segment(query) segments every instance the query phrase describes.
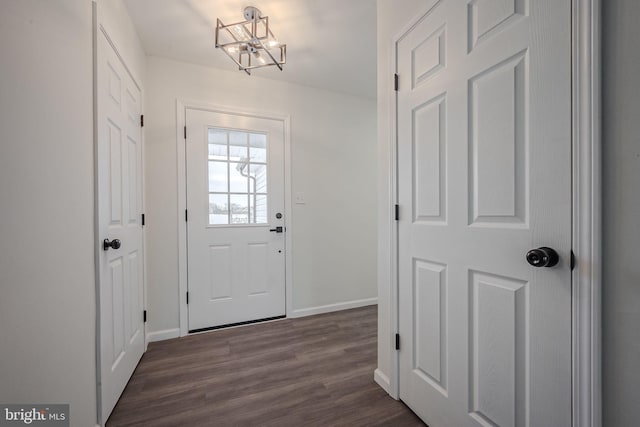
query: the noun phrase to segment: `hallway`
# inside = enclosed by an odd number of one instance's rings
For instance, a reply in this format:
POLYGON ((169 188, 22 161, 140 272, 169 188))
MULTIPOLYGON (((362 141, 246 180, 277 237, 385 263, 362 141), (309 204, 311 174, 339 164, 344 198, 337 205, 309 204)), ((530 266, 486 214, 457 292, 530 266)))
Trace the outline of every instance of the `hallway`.
POLYGON ((422 422, 403 404, 390 398, 373 380, 376 358, 377 306, 361 308, 308 317, 215 331, 162 342, 151 343, 123 394, 108 422, 108 427, 137 425, 179 426, 422 426, 422 422))

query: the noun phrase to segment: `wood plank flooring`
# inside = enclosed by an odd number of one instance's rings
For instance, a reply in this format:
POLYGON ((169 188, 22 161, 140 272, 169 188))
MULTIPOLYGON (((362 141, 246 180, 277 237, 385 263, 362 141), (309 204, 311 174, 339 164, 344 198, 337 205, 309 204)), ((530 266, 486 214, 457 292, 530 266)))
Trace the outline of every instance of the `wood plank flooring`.
POLYGON ((372 379, 376 365, 377 315, 376 306, 362 308, 296 319, 290 319, 210 332, 162 342, 151 343, 108 421, 107 427, 126 426, 352 426, 421 426, 425 425, 402 403, 391 399, 372 379))

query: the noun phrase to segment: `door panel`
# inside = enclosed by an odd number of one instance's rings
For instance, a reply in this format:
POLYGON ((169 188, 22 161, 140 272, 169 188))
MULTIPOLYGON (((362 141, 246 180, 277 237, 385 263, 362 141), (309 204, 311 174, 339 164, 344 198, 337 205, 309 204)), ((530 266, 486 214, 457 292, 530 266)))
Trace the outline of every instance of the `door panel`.
POLYGON ((569 426, 571 422, 571 329, 570 215, 571 77, 570 2, 566 0, 481 0, 465 2, 441 0, 397 43, 397 63, 400 85, 397 97, 399 242, 400 397, 431 426, 569 426), (562 261, 553 268, 534 268, 524 260, 528 250, 542 246, 554 247, 562 261))
POLYGON ((100 326, 99 388, 102 422, 106 421, 144 352, 143 297, 143 241, 141 220, 142 208, 142 159, 140 118, 141 110, 141 93, 103 33, 98 33, 97 74, 97 121, 98 143, 97 147, 98 199, 99 316, 100 326), (102 239, 120 240, 121 248, 103 250, 102 239))
POLYGON ((188 252, 189 330, 195 330, 285 315, 285 249, 284 234, 271 231, 280 226, 284 233, 284 127, 282 121, 230 114, 188 109, 186 115, 188 133, 186 148, 187 170, 187 206, 189 215, 187 224, 188 252))
POLYGON ((447 394, 447 335, 445 334, 447 317, 447 278, 445 265, 414 259, 414 287, 413 291, 414 305, 414 316, 412 328, 415 332, 414 357, 414 371, 435 388, 445 395, 447 394))
POLYGON ((470 223, 475 225, 491 223, 510 224, 526 224, 528 216, 527 207, 528 182, 526 137, 525 130, 527 126, 526 107, 528 103, 526 99, 526 52, 520 52, 513 57, 482 72, 470 80, 469 101, 470 115, 469 119, 470 147, 470 205, 473 210, 470 214, 470 223))
POLYGON ((413 112, 413 132, 415 137, 412 142, 414 175, 413 180, 413 198, 414 216, 413 220, 417 222, 447 223, 446 208, 447 165, 446 158, 446 100, 445 96, 439 96, 417 107, 413 112))
POLYGON ((527 382, 526 374, 528 370, 526 349, 529 333, 529 323, 527 312, 529 307, 528 282, 472 271, 470 271, 470 352, 471 414, 475 419, 498 425, 525 425, 527 382))

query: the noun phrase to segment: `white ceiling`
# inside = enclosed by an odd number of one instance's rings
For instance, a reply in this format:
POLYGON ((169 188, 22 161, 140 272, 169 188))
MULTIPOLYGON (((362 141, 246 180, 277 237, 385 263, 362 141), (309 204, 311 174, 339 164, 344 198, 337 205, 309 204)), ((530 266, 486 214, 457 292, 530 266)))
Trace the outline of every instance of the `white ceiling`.
POLYGON ((253 70, 253 75, 311 86, 371 98, 376 97, 376 9, 375 0, 124 0, 147 54, 229 70, 237 70, 237 66, 221 51, 215 48, 214 39, 216 19, 220 18, 225 24, 241 21, 243 8, 250 5, 258 7, 264 16, 268 16, 271 29, 280 41, 287 44, 287 62, 283 72, 274 67, 253 70))

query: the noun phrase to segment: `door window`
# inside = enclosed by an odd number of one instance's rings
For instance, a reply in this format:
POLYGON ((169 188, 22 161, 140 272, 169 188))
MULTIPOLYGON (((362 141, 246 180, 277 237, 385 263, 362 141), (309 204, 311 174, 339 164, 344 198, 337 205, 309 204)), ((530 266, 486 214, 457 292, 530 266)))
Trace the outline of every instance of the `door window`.
POLYGON ((209 225, 230 225, 267 224, 267 134, 217 128, 208 128, 208 176, 209 206, 208 219, 209 225))

